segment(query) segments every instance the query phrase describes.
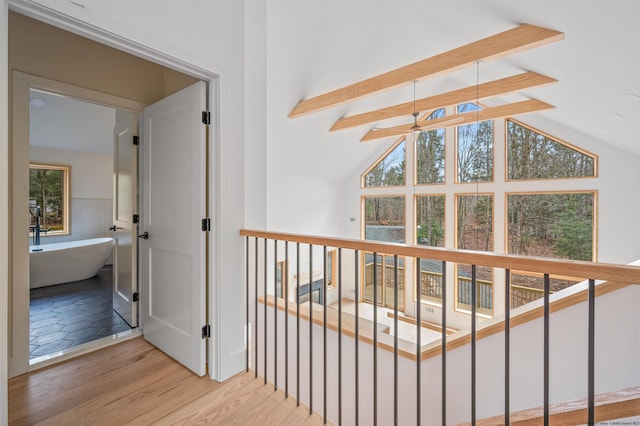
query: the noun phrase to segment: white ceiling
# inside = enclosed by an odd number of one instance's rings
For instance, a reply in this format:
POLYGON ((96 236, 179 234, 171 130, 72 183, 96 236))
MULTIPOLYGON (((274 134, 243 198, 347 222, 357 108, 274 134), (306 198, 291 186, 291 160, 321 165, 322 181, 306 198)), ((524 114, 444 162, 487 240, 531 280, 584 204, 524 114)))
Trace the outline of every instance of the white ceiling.
POLYGON ((38 147, 103 154, 113 154, 113 131, 115 123, 116 109, 39 91, 31 90, 30 95, 31 100, 30 111, 30 145, 38 147), (45 105, 34 106, 34 98, 42 99, 45 105))
MULTIPOLYGON (((555 109, 535 114, 535 123, 545 131, 562 138, 563 129, 570 134, 584 134, 603 143, 603 150, 609 144, 640 157, 640 134, 635 127, 640 114, 640 31, 638 24, 640 0, 538 0, 534 1, 514 0, 328 0, 321 2, 303 2, 287 0, 272 0, 267 5, 267 36, 266 40, 268 141, 273 167, 287 168, 291 174, 340 180, 361 168, 394 142, 394 138, 364 143, 357 142, 373 126, 385 127, 411 120, 393 120, 333 133, 327 131, 338 118, 411 100, 414 96, 411 83, 387 92, 292 120, 286 117, 300 99, 312 97, 501 32, 524 22, 564 32, 565 40, 504 58, 486 62, 443 76, 422 81, 417 84, 417 96, 422 97, 531 70, 558 79, 560 83, 485 102, 491 106, 531 97, 556 105, 555 109)), ((519 116, 525 122, 534 114, 519 116)), ((571 140, 577 146, 580 140, 571 140)))

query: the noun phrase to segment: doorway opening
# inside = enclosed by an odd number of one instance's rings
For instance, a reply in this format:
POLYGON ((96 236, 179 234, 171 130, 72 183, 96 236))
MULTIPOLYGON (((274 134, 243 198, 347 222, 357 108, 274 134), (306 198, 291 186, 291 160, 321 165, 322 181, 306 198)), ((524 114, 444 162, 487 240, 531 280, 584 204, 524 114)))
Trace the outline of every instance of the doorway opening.
MULTIPOLYGON (((41 90, 29 89, 29 96, 29 248, 30 291, 29 310, 29 359, 31 366, 76 349, 80 345, 129 330, 138 322, 121 316, 114 307, 114 272, 127 273, 132 280, 132 270, 124 271, 128 265, 114 268, 114 176, 114 130, 117 118, 127 113, 112 107, 63 96, 41 90)), ((135 180, 127 179, 123 191, 136 195, 135 180)))
MULTIPOLYGON (((199 337, 207 321, 207 281, 212 272, 204 266, 214 258, 206 248, 209 243, 199 226, 213 201, 209 200, 206 184, 213 177, 206 174, 205 165, 214 158, 216 152, 207 150, 208 123, 203 122, 210 98, 216 106, 217 92, 216 76, 193 66, 137 46, 133 50, 134 56, 109 46, 124 46, 110 34, 99 37, 103 44, 68 34, 16 13, 10 13, 9 58, 12 80, 12 182, 14 188, 28 188, 29 144, 29 88, 103 105, 109 105, 132 114, 146 115, 146 109, 168 98, 180 103, 184 98, 173 96, 198 82, 198 101, 176 107, 165 104, 182 118, 189 119, 193 128, 175 135, 177 124, 163 116, 148 124, 150 130, 156 125, 168 127, 157 131, 143 131, 147 135, 172 135, 172 139, 155 144, 156 148, 166 148, 163 156, 152 159, 168 163, 155 168, 154 180, 147 176, 146 182, 159 190, 170 187, 180 195, 195 191, 188 197, 198 201, 197 219, 162 221, 174 229, 183 223, 191 227, 195 221, 198 234, 189 236, 190 241, 198 241, 198 249, 191 250, 199 262, 197 278, 183 273, 173 282, 193 284, 194 292, 181 291, 179 295, 193 294, 192 302, 198 304, 197 320, 190 322, 194 329, 189 331, 189 336, 198 336, 196 352, 198 356, 198 375, 206 371, 205 359, 212 366, 213 341, 199 337), (188 183, 183 170, 193 171, 189 179, 202 181, 201 190, 196 194, 196 185, 177 189, 176 183, 188 183), (39 55, 43 47, 22 46, 20 42, 35 40, 36 34, 52 55, 39 55), (184 136, 187 132, 198 137, 197 145, 184 150, 184 136), (176 160, 186 159, 185 152, 191 152, 198 168, 187 165, 177 165, 176 160), (91 53, 92 62, 81 54, 65 55, 69 51, 91 53), (56 60, 61 55, 68 57, 68 62, 56 60), (153 62, 145 61, 143 57, 152 58, 153 62)), ((12 275, 10 325, 12 332, 9 360, 9 377, 15 376, 128 338, 143 335, 140 327, 123 336, 84 350, 61 355, 54 360, 33 365, 29 364, 29 293, 23 286, 29 285, 29 243, 27 238, 14 238, 15 232, 10 237, 12 248, 12 275)), ((170 252, 151 245, 162 239, 158 229, 144 228, 144 212, 140 211, 141 235, 131 234, 132 240, 141 243, 141 258, 154 254, 155 266, 166 266, 157 257, 170 252)), ((24 191, 13 191, 12 230, 28 229, 30 216, 26 214, 29 195, 24 191)), ((176 203, 170 198, 153 210, 160 219, 168 210, 167 206, 177 208, 179 213, 195 204, 190 202, 176 203)), ((169 320, 176 318, 182 322, 182 317, 156 309, 155 313, 163 314, 159 322, 173 327, 169 320)), ((155 274, 155 287, 170 275, 155 274)), ((141 170, 151 170, 143 161, 141 154, 140 161, 141 170)), ((148 302, 141 294, 139 298, 141 309, 148 302)), ((146 147, 140 145, 140 152, 150 153, 150 144, 146 147)), ((119 279, 118 271, 112 267, 112 278, 119 279)), ((156 330, 145 321, 145 332, 156 330)), ((138 317, 135 305, 131 308, 133 319, 138 317)), ((141 190, 138 206, 142 209, 142 196, 146 191, 141 190)), ((138 294, 131 294, 130 301, 138 300, 138 294)), ((114 302, 119 291, 114 283, 114 302)), ((115 219, 112 224, 117 230, 121 227, 115 219)), ((174 309, 176 304, 166 303, 167 308, 174 309)), ((174 256, 177 262, 186 257, 174 256)), ((163 295, 156 287, 154 294, 163 295)), ((137 268, 137 258, 131 266, 137 268)), ((145 281, 142 269, 141 282, 145 281)), ((79 28, 79 35, 86 32, 79 28)))

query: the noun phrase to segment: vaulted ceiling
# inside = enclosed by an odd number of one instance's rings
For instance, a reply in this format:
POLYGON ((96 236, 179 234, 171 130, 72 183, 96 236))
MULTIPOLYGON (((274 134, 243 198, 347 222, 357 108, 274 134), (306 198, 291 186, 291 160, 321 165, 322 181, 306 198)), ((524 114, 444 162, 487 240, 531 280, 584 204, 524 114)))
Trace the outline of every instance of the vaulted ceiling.
POLYGON ((640 32, 636 28, 635 17, 640 15, 640 3, 633 0, 615 0, 608 2, 593 0, 538 1, 472 0, 445 1, 441 0, 392 2, 388 0, 358 0, 297 3, 282 0, 268 3, 266 52, 269 145, 275 155, 273 164, 289 168, 293 173, 312 176, 331 176, 340 180, 382 152, 398 138, 387 137, 361 144, 362 136, 381 127, 412 126, 411 115, 392 118, 375 117, 375 112, 390 106, 412 103, 414 87, 410 77, 404 83, 390 84, 395 87, 293 119, 288 117, 301 100, 314 98, 509 30, 525 23, 563 33, 565 39, 497 58, 486 58, 477 65, 472 62, 429 78, 420 78, 415 87, 417 99, 433 97, 500 81, 496 86, 504 87, 504 79, 527 74, 545 76, 558 82, 536 85, 487 97, 481 102, 489 108, 535 99, 553 107, 522 115, 521 119, 561 138, 571 135, 572 143, 581 145, 574 135, 582 135, 602 143, 603 151, 615 147, 640 157, 640 138, 635 128, 636 117, 640 117, 640 79, 636 76, 640 63, 640 32), (373 114, 374 119, 340 131, 328 131, 366 113, 373 114), (303 158, 314 158, 305 164, 303 158), (281 161, 276 158, 286 153, 281 161))

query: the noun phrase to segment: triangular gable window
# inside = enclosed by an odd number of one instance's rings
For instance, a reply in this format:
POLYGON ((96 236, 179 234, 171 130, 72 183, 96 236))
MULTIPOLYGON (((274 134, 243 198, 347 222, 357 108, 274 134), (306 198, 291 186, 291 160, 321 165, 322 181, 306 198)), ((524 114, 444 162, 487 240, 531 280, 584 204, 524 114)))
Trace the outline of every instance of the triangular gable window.
POLYGON ((370 187, 404 186, 406 181, 405 176, 405 140, 403 137, 383 155, 381 159, 377 161, 374 165, 367 170, 363 176, 363 187, 370 187))
POLYGON ((509 119, 506 123, 507 136, 508 180, 527 180, 565 178, 588 177, 596 176, 596 170, 597 156, 578 149, 566 143, 544 134, 513 120, 509 119))

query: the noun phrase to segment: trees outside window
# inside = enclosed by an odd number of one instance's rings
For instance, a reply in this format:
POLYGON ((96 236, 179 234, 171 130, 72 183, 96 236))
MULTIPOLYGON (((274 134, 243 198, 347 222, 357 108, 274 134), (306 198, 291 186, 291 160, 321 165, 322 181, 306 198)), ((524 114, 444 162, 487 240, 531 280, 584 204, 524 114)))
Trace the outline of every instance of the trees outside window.
POLYGON ((404 138, 399 141, 372 167, 363 175, 363 187, 405 186, 405 142, 404 138))
POLYGON ((445 195, 427 195, 425 196, 416 196, 416 244, 439 247, 444 247, 445 217, 445 195))
MULTIPOLYGON (((445 133, 444 129, 437 129, 433 130, 419 132, 416 138, 416 184, 439 184, 445 182, 445 133)), ((427 120, 444 117, 446 111, 442 108, 436 110, 428 116, 427 120)))
POLYGON ((378 197, 364 197, 364 209, 365 239, 401 243, 405 242, 405 196, 380 196, 378 197))
POLYGON ((507 170, 509 180, 521 180, 590 177, 595 176, 595 169, 596 157, 537 131, 509 118, 506 122, 507 138, 507 170))
MULTIPOLYGON (((506 175, 497 177, 494 171, 494 120, 488 120, 455 127, 455 141, 447 147, 446 135, 451 130, 439 129, 421 132, 397 140, 362 176, 363 199, 362 208, 364 239, 445 247, 445 229, 451 229, 455 236, 452 240, 455 248, 484 251, 494 251, 494 214, 493 197, 494 185, 506 199, 505 221, 495 225, 505 230, 505 246, 499 245, 498 250, 516 254, 583 260, 596 260, 596 191, 562 191, 565 179, 585 179, 598 177, 598 156, 508 117, 504 121, 505 137, 504 144, 496 145, 505 161, 506 175), (508 191, 510 187, 522 187, 521 181, 558 179, 557 191, 550 193, 517 193, 508 191), (405 208, 413 209, 413 224, 406 235, 405 208), (377 192, 369 188, 395 186, 394 195, 387 195, 389 190, 377 192), (413 171, 414 181, 406 186, 405 170, 413 171), (446 161, 446 150, 455 150, 454 161, 446 161), (432 185, 445 184, 438 195, 432 185), (445 211, 445 206, 450 201, 453 212, 445 211), (414 199, 414 206, 404 206, 409 199, 414 199), (445 176, 454 176, 453 182, 448 182, 445 176), (472 190, 468 184, 478 182, 472 190), (404 164, 408 157, 413 164, 404 164)), ((414 300, 435 304, 441 303, 442 280, 440 263, 422 259, 421 266, 413 265, 420 274, 420 284, 414 286, 414 300)), ((528 303, 541 295, 542 277, 511 271, 512 306, 528 303)), ((478 313, 493 315, 493 270, 480 267, 476 269, 478 313)), ((471 265, 457 265, 455 271, 456 310, 471 310, 471 265)), ((551 276, 552 292, 576 283, 580 278, 551 276)), ((466 103, 454 107, 457 114, 480 111, 483 107, 473 103, 466 103)), ((432 112, 428 119, 445 117, 445 109, 439 109, 432 112)))
MULTIPOLYGON (((493 251, 493 194, 457 194, 456 199, 456 248, 481 251, 493 251)), ((477 266, 476 271, 476 307, 479 313, 493 315, 493 271, 490 267, 477 266)), ((456 270, 456 308, 468 311, 472 306, 472 265, 458 264, 456 270)))
MULTIPOLYGON (((507 218, 508 222, 507 237, 508 253, 513 254, 540 256, 589 261, 595 260, 594 251, 594 215, 596 199, 596 192, 572 192, 570 193, 529 193, 507 194, 507 218)), ((543 296, 543 279, 540 275, 514 273, 511 280, 512 286, 511 306, 516 307, 537 299, 543 296)), ((550 276, 550 287, 552 292, 561 290, 581 281, 583 277, 562 277, 550 276)))
MULTIPOLYGON (((493 121, 486 120, 456 127, 457 137, 457 181, 461 183, 474 182, 486 182, 493 181, 493 121)), ((482 108, 472 103, 466 103, 457 106, 457 111, 459 114, 468 112, 477 111, 482 108)))
POLYGON ((589 261, 593 261, 593 241, 595 192, 586 192, 584 193, 531 193, 507 194, 508 228, 508 253, 513 254, 540 256, 589 261))
POLYGON ((41 229, 47 233, 68 233, 69 215, 69 178, 70 168, 67 166, 60 166, 37 164, 31 164, 29 170, 29 210, 31 218, 31 225, 35 224, 38 207, 40 214, 40 223, 41 229))

